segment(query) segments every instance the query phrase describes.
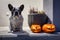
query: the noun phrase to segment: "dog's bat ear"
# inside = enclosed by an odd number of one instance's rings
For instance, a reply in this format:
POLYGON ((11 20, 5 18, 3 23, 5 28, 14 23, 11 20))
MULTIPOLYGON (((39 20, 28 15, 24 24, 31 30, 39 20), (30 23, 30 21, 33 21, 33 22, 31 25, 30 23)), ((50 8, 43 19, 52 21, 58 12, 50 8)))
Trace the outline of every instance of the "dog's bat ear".
POLYGON ((23 12, 24 7, 23 3, 19 8, 20 13, 22 10, 23 12))
POLYGON ((10 4, 8 4, 8 7, 11 12, 13 8, 14 7, 10 4))

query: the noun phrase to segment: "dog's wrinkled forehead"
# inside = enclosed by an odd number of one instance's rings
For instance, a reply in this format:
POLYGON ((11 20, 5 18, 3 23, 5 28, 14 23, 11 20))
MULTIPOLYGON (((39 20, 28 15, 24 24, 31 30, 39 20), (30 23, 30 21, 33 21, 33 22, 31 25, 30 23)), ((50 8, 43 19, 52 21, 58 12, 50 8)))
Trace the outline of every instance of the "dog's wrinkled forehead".
POLYGON ((14 7, 11 12, 12 12, 12 17, 13 15, 16 16, 21 15, 21 12, 19 11, 20 10, 14 7))
POLYGON ((12 12, 19 12, 19 9, 14 7, 12 10, 12 12))

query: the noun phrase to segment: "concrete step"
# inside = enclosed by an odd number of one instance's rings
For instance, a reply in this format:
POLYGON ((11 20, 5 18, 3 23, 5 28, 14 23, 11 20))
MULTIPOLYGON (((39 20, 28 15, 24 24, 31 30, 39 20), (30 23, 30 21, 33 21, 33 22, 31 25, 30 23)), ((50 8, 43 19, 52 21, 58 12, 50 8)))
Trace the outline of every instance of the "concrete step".
POLYGON ((11 32, 10 31, 8 26, 5 27, 0 27, 0 37, 16 37, 22 35, 24 35, 32 37, 39 36, 37 37, 44 36, 60 36, 60 32, 52 33, 54 34, 44 33, 32 33, 30 29, 25 27, 23 30, 25 31, 19 32, 13 32, 15 33, 11 32))

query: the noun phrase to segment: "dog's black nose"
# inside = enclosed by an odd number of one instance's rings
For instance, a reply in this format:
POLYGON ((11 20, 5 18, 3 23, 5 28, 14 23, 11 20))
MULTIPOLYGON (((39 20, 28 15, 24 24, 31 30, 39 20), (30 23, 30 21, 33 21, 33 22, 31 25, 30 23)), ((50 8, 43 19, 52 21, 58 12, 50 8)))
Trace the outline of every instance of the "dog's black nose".
POLYGON ((18 12, 15 12, 15 16, 18 16, 18 12))
POLYGON ((17 14, 18 14, 18 12, 14 12, 17 14))

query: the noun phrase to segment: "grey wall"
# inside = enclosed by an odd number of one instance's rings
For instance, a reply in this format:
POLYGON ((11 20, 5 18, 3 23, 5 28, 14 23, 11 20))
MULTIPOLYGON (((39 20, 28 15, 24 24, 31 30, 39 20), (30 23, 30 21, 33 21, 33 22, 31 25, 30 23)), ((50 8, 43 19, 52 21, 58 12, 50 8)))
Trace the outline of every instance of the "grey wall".
POLYGON ((48 17, 51 19, 51 20, 53 24, 53 0, 43 0, 43 9, 48 17))

